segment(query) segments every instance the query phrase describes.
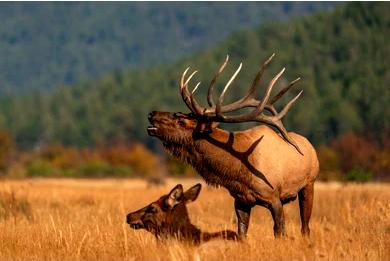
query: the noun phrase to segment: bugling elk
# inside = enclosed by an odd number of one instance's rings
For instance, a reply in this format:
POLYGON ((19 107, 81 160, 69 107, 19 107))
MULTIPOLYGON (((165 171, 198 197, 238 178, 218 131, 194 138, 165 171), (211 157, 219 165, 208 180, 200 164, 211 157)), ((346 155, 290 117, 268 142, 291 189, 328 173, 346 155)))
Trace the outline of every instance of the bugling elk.
POLYGON ((235 200, 234 206, 238 221, 238 233, 240 237, 245 237, 249 224, 251 209, 256 205, 261 205, 270 210, 274 223, 274 236, 278 237, 285 234, 285 223, 283 205, 295 199, 298 194, 301 220, 301 231, 303 235, 309 235, 309 221, 312 211, 314 184, 319 172, 319 165, 315 149, 306 138, 293 132, 287 132, 281 121, 302 92, 289 101, 279 113, 273 105, 297 82, 299 78, 291 82, 272 98, 270 98, 272 89, 276 82, 284 72, 284 68, 270 81, 261 100, 255 98, 256 88, 260 82, 264 71, 274 57, 274 53, 260 68, 246 96, 230 104, 223 105, 224 96, 229 87, 241 69, 242 63, 226 84, 217 101, 213 100, 213 91, 217 78, 223 71, 228 61, 228 55, 209 85, 207 100, 210 107, 204 108, 194 99, 194 93, 200 85, 198 82, 191 93, 188 86, 196 71, 186 78, 189 67, 183 72, 180 83, 180 92, 184 102, 190 110, 190 114, 152 111, 148 117, 151 124, 148 128, 148 134, 161 140, 166 150, 173 155, 192 165, 208 184, 225 187, 235 200), (259 122, 263 124, 243 131, 229 132, 216 126, 221 123, 259 122), (254 108, 249 112, 238 115, 227 114, 248 107, 254 108))
POLYGON ((128 214, 126 218, 127 223, 134 229, 145 229, 153 234, 160 239, 172 237, 191 243, 198 244, 202 242, 206 242, 212 239, 219 238, 233 240, 238 238, 236 232, 227 230, 213 233, 203 232, 191 223, 186 205, 188 203, 196 200, 201 190, 201 184, 198 184, 183 192, 183 188, 181 184, 177 184, 167 195, 164 195, 154 202, 139 210, 128 214))

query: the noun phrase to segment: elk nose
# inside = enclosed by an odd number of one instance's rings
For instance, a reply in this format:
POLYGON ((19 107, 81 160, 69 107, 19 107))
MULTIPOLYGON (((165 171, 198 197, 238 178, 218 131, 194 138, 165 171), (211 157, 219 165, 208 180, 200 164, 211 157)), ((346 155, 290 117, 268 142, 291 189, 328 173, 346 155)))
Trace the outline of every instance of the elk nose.
POLYGON ((148 116, 148 120, 150 121, 156 113, 156 111, 153 111, 149 113, 148 116))
POLYGON ((131 222, 131 216, 128 214, 126 217, 126 223, 130 224, 131 222))

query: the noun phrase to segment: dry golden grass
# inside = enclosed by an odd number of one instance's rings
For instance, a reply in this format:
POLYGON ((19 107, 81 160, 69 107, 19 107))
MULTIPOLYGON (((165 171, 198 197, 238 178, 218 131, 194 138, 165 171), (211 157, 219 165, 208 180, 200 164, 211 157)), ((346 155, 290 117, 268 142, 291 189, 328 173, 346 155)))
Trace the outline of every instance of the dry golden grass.
MULTIPOLYGON (((173 185, 180 182, 187 188, 199 180, 170 180, 166 186, 155 188, 146 188, 144 181, 124 180, 44 180, 0 181, 0 260, 76 260, 81 259, 96 260, 100 259, 111 260, 266 260, 294 259, 309 260, 390 260, 390 185, 369 184, 363 185, 322 184, 317 182, 311 228, 312 234, 310 240, 301 239, 298 203, 296 201, 285 206, 288 238, 277 240, 273 237, 272 220, 268 211, 260 206, 253 209, 248 237, 245 243, 217 240, 206 243, 198 247, 187 245, 173 240, 168 242, 157 242, 151 234, 141 230, 133 231, 125 223, 125 214, 144 206, 170 190, 173 185)), ((215 231, 223 229, 235 229, 235 218, 232 199, 224 189, 215 189, 204 186, 199 199, 188 206, 192 222, 205 231, 215 231)))

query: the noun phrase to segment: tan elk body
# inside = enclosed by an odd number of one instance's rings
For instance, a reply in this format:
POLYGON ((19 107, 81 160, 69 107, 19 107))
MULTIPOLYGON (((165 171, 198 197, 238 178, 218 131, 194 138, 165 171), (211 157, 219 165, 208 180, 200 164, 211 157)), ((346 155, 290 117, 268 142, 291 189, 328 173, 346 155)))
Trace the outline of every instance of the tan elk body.
POLYGON ((186 205, 188 203, 196 200, 201 189, 201 184, 198 184, 183 192, 183 188, 181 184, 178 184, 166 195, 161 196, 158 200, 151 203, 145 207, 130 213, 126 217, 126 222, 134 229, 144 229, 152 233, 159 239, 175 238, 190 243, 198 244, 202 242, 206 242, 212 239, 219 238, 233 240, 239 238, 235 232, 227 230, 213 233, 203 232, 201 230, 191 223, 186 205))
POLYGON ((265 92, 264 98, 260 101, 255 99, 255 90, 267 65, 271 62, 272 56, 261 67, 246 97, 228 105, 222 105, 225 93, 241 68, 241 65, 228 82, 217 102, 212 99, 212 92, 216 79, 226 66, 227 60, 221 67, 210 84, 208 95, 209 108, 203 108, 195 100, 194 95, 199 83, 190 94, 188 88, 188 83, 195 73, 184 79, 188 68, 183 74, 180 84, 180 90, 184 101, 191 112, 190 114, 162 112, 153 112, 149 114, 149 120, 152 125, 148 129, 149 135, 155 136, 161 140, 168 152, 192 165, 209 184, 225 187, 235 200, 235 208, 238 219, 238 231, 240 236, 245 236, 247 232, 251 208, 258 204, 269 209, 274 220, 274 232, 276 237, 285 234, 283 205, 299 196, 300 209, 303 235, 308 235, 310 231, 308 225, 312 208, 314 183, 320 170, 316 153, 313 147, 307 139, 297 134, 286 131, 281 121, 300 94, 290 101, 281 111, 277 112, 273 104, 300 79, 292 82, 270 100, 270 95, 274 84, 281 75, 284 69, 271 80, 265 92), (233 123, 255 121, 265 124, 243 131, 231 132, 216 127, 218 122, 233 123), (239 110, 248 107, 253 107, 251 112, 241 115, 226 115, 230 112, 239 110), (266 125, 274 127, 278 132, 266 125))
POLYGON ((282 202, 297 196, 297 192, 301 190, 305 185, 311 183, 316 179, 318 171, 318 163, 315 151, 309 142, 303 137, 294 133, 288 133, 294 139, 304 154, 304 156, 296 152, 295 148, 291 146, 281 139, 280 136, 267 126, 259 126, 246 131, 231 133, 220 129, 216 129, 206 138, 195 142, 194 146, 199 154, 207 155, 202 160, 202 166, 194 165, 207 182, 216 185, 221 185, 228 189, 231 194, 234 194, 235 198, 240 199, 250 204, 255 204, 261 202, 272 202, 275 197, 279 198, 282 202), (248 151, 256 141, 260 141, 246 158, 240 159, 231 155, 233 151, 240 153, 248 151), (226 147, 223 144, 229 143, 229 135, 233 145, 226 147), (214 171, 210 172, 207 170, 215 168, 212 166, 217 166, 214 171), (214 152, 208 156, 208 151, 214 152), (247 158, 248 164, 244 162, 247 158), (251 172, 249 168, 254 168, 251 172))

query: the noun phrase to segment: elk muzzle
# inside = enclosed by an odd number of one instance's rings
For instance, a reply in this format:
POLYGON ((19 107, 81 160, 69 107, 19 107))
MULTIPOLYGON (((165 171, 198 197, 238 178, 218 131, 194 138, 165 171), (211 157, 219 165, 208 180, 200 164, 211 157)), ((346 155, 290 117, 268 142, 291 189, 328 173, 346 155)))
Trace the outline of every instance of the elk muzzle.
POLYGON ((151 126, 148 126, 147 129, 148 135, 153 136, 155 136, 157 129, 157 128, 158 127, 154 126, 154 117, 157 113, 156 111, 152 111, 152 112, 148 114, 148 119, 151 124, 151 126))
POLYGON ((154 136, 159 137, 164 136, 166 133, 177 129, 177 126, 175 124, 175 119, 178 117, 175 115, 179 113, 163 112, 157 111, 153 111, 149 113, 148 117, 149 123, 150 121, 150 126, 147 127, 147 131, 150 136, 154 136))
POLYGON ((126 217, 126 223, 133 229, 140 229, 144 228, 144 225, 138 214, 139 213, 129 213, 126 217))

